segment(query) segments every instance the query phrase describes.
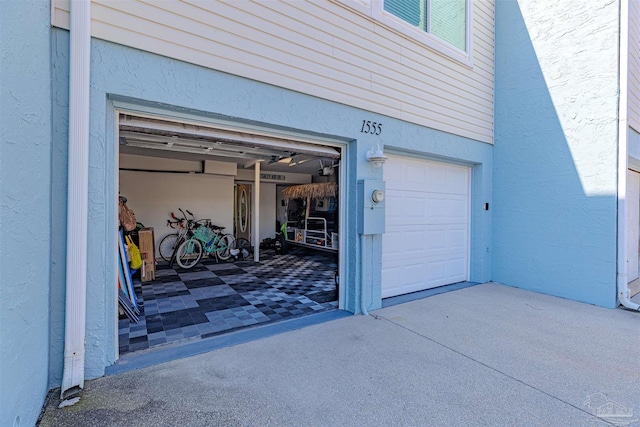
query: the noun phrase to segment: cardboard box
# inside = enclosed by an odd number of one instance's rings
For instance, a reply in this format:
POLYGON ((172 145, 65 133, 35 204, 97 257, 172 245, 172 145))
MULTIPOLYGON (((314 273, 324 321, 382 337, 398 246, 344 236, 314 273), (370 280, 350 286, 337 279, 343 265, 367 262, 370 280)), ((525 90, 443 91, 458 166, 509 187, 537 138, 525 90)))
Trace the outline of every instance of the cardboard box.
POLYGON ((139 243, 139 247, 143 264, 141 268, 141 281, 144 282, 155 280, 155 253, 154 230, 150 227, 143 228, 138 231, 139 243))
POLYGON ((138 231, 139 245, 140 252, 150 252, 153 256, 155 247, 154 242, 154 230, 151 226, 146 228, 143 228, 138 231))
POLYGON ((148 258, 148 253, 141 253, 142 261, 143 259, 143 264, 140 270, 141 274, 141 282, 147 282, 155 279, 155 258, 148 258))

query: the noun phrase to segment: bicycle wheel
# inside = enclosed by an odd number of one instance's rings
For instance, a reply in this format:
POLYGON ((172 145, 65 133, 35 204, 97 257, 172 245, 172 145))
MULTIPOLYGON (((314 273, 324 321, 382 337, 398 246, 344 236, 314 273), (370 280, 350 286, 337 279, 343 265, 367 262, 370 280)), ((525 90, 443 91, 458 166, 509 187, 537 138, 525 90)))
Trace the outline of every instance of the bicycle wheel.
POLYGON ((217 243, 217 247, 220 248, 216 250, 216 254, 219 259, 224 260, 228 260, 231 255, 231 250, 233 247, 235 240, 234 236, 230 234, 224 234, 217 243))
POLYGON ((203 251, 202 246, 199 240, 193 238, 184 242, 178 247, 176 256, 176 260, 179 266, 185 269, 189 269, 195 266, 200 260, 202 256, 203 251))
POLYGON ((243 238, 238 238, 240 239, 236 239, 234 245, 234 249, 238 249, 238 253, 237 256, 242 259, 244 259, 248 258, 251 253, 251 245, 249 241, 247 239, 243 238))
POLYGON ((159 253, 162 259, 168 262, 170 261, 174 251, 176 248, 178 240, 178 233, 173 233, 167 235, 163 237, 159 244, 159 253))

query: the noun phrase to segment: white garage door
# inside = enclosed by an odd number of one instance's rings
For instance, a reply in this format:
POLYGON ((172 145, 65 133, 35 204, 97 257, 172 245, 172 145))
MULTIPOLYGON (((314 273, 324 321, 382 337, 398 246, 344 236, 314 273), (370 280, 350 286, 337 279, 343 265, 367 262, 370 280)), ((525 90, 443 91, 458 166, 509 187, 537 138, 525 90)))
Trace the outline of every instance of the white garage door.
POLYGON ((384 178, 386 182, 386 230, 383 237, 382 274, 382 297, 384 298, 468 280, 469 250, 469 202, 470 168, 439 162, 391 156, 384 166, 384 178))

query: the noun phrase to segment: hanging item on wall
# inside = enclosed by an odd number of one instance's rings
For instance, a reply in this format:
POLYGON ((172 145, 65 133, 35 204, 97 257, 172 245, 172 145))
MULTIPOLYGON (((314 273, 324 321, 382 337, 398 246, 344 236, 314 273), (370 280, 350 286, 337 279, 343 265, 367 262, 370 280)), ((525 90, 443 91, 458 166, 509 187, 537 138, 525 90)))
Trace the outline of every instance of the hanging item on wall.
POLYGON ((136 227, 136 220, 134 212, 126 205, 126 198, 120 197, 120 209, 119 216, 120 222, 124 230, 129 231, 133 231, 136 227))
POLYGON ((129 256, 130 258, 130 266, 132 270, 138 270, 143 264, 139 248, 135 244, 132 240, 130 236, 127 235, 125 238, 129 256))

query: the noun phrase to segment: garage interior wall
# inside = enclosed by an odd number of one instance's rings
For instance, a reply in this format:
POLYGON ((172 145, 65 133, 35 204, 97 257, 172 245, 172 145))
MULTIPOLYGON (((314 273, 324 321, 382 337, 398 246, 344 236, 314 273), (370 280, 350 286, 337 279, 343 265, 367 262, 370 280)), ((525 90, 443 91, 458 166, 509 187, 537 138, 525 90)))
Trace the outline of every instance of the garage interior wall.
POLYGON ((137 221, 148 227, 153 227, 157 253, 157 246, 164 235, 174 231, 166 225, 172 211, 179 219, 181 215, 177 208, 187 209, 196 215, 199 219, 209 218, 214 224, 226 227, 225 231, 233 232, 233 194, 234 177, 227 176, 196 174, 126 171, 121 170, 119 175, 120 183, 120 194, 128 199, 127 204, 135 213, 137 221))
MULTIPOLYGON (((161 239, 167 234, 175 232, 166 225, 172 211, 179 218, 182 218, 178 208, 187 209, 193 213, 200 219, 208 218, 216 225, 224 226, 227 233, 234 233, 234 184, 240 179, 245 183, 254 184, 248 179, 253 179, 254 174, 253 170, 236 170, 235 163, 225 163, 232 168, 218 168, 222 174, 230 170, 233 175, 220 175, 209 173, 187 173, 202 170, 201 162, 184 160, 149 157, 136 155, 120 154, 119 194, 127 198, 127 205, 134 211, 137 221, 148 227, 154 227, 156 254, 161 239), (164 172, 169 170, 180 173, 164 172), (141 169, 139 170, 121 170, 123 169, 141 169)), ((276 183, 262 181, 260 192, 260 241, 266 238, 274 238, 276 231, 276 183)), ((312 182, 311 176, 306 174, 280 173, 286 180, 277 182, 289 185, 312 182)))

